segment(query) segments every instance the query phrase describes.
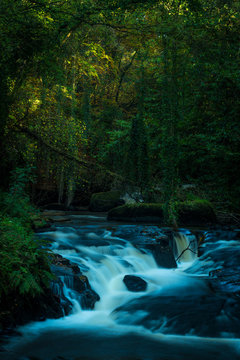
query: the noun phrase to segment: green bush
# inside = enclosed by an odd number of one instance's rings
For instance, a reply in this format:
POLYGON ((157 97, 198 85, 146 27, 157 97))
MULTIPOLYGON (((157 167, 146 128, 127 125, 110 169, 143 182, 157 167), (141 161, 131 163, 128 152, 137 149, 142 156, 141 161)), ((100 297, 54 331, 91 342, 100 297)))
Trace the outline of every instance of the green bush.
POLYGON ((32 219, 38 214, 38 210, 31 204, 30 199, 28 193, 28 187, 29 183, 33 180, 31 166, 26 168, 17 168, 11 172, 11 176, 9 190, 8 192, 0 192, 0 211, 3 215, 7 215, 11 217, 16 217, 22 221, 25 225, 30 227, 32 223, 32 219))
POLYGON ((34 296, 38 293, 42 292, 43 288, 49 285, 49 281, 53 278, 48 265, 50 256, 45 243, 35 239, 32 228, 36 221, 40 221, 38 211, 31 203, 28 194, 28 187, 32 179, 32 168, 28 167, 26 168, 16 168, 11 174, 11 178, 9 192, 0 192, 0 272, 1 276, 0 281, 0 295, 7 295, 12 292, 23 295, 26 294, 34 296))
POLYGON ((33 296, 42 291, 44 287, 49 285, 49 280, 53 278, 50 272, 48 263, 49 259, 49 253, 44 247, 45 243, 39 243, 39 240, 34 239, 32 230, 23 225, 22 219, 12 218, 6 216, 0 217, 0 272, 1 276, 0 287, 0 295, 6 295, 14 291, 21 294, 29 294, 33 296))

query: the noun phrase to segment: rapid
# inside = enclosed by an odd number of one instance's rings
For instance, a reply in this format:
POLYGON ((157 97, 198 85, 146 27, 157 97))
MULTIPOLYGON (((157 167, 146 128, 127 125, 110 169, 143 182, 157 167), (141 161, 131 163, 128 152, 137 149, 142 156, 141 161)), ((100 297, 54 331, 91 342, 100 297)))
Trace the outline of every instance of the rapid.
MULTIPOLYGON (((100 300, 96 302, 93 310, 83 309, 68 277, 62 277, 64 295, 72 304, 72 309, 70 314, 59 319, 48 319, 44 321, 31 323, 19 328, 21 335, 11 339, 5 347, 6 351, 1 354, 3 360, 93 360, 97 359, 126 360, 161 360, 224 359, 240 360, 240 282, 233 278, 239 271, 240 244, 238 231, 227 232, 201 231, 201 236, 204 240, 198 252, 199 238, 193 233, 183 228, 169 236, 169 231, 153 225, 125 225, 107 222, 104 218, 80 216, 72 216, 71 223, 57 225, 55 229, 38 235, 51 241, 51 248, 53 252, 60 255, 78 265, 83 275, 87 276, 92 289, 99 295, 100 300), (149 245, 162 238, 166 241, 167 236, 177 266, 162 267, 149 245), (127 274, 142 279, 146 284, 146 288, 131 291, 123 280, 127 274)), ((58 293, 59 289, 55 287, 54 291, 58 293)))

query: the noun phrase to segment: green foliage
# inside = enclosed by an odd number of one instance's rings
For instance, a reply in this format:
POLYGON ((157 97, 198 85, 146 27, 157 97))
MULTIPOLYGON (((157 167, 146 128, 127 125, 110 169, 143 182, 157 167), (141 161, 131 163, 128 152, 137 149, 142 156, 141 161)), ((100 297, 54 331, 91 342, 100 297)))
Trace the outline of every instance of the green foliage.
POLYGON ((30 182, 34 180, 33 171, 32 167, 27 167, 23 168, 17 168, 11 172, 10 180, 11 180, 8 192, 0 192, 0 210, 2 214, 7 215, 11 217, 17 217, 24 223, 30 227, 32 222, 32 218, 37 215, 38 211, 31 203, 28 193, 28 189, 30 182))
POLYGON ((32 168, 28 167, 24 168, 17 168, 11 172, 11 180, 9 192, 0 192, 0 199, 0 272, 1 276, 0 287, 0 294, 8 295, 15 292, 24 295, 28 294, 33 296, 42 291, 44 287, 48 286, 52 275, 49 268, 49 253, 44 242, 34 239, 32 227, 35 223, 39 223, 39 217, 38 212, 35 207, 31 205, 29 197, 27 194, 29 182, 33 180, 32 168))
POLYGON ((1 257, 0 268, 1 277, 0 286, 0 295, 15 292, 25 295, 29 294, 33 296, 43 291, 43 287, 49 286, 49 282, 52 277, 48 266, 49 256, 48 252, 43 247, 45 244, 34 239, 32 231, 25 227, 22 222, 16 218, 11 218, 3 215, 0 219, 0 259, 1 257))

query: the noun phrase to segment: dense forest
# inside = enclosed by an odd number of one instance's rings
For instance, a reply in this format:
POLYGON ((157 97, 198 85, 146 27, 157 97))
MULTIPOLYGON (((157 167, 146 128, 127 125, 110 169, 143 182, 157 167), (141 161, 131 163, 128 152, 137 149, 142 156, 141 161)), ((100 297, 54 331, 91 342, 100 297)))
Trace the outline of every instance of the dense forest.
POLYGON ((211 201, 216 212, 236 214, 240 212, 240 179, 239 175, 240 153, 240 47, 240 2, 233 0, 144 0, 0 0, 0 174, 1 239, 0 252, 3 260, 0 265, 2 280, 0 286, 3 302, 16 290, 22 294, 34 294, 42 291, 52 276, 48 268, 48 253, 33 240, 33 228, 39 220, 39 208, 52 203, 63 205, 67 210, 88 205, 92 194, 113 190, 132 193, 137 191, 143 202, 163 204, 166 223, 176 225, 178 220, 177 203, 196 199, 211 201))
POLYGON ((239 209, 239 196, 240 186, 238 173, 239 149, 239 3, 235 1, 103 1, 2 1, 0 14, 1 57, 0 61, 1 111, 1 184, 5 187, 9 184, 9 172, 16 167, 32 167, 36 179, 34 185, 36 190, 58 189, 58 201, 71 205, 75 192, 80 193, 84 202, 83 194, 116 186, 116 181, 133 183, 147 193, 161 186, 168 197, 176 196, 177 188, 183 184, 196 184, 198 188, 204 190, 209 198, 234 210, 239 209))

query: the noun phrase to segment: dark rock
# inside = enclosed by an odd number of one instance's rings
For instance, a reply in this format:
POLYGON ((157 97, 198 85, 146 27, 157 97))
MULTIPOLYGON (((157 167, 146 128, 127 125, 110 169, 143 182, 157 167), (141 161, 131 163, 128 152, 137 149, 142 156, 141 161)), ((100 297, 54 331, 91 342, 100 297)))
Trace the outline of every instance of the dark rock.
POLYGON ((118 191, 107 191, 109 192, 105 192, 97 193, 93 194, 90 201, 89 209, 90 211, 103 212, 107 211, 116 207, 124 204, 124 200, 120 199, 121 193, 118 191))
POLYGON ((84 309, 93 309, 95 305, 96 302, 100 300, 100 298, 98 294, 93 290, 90 288, 85 290, 81 297, 81 307, 84 309))
POLYGON ((154 225, 148 225, 144 226, 140 225, 119 225, 117 229, 113 235, 128 240, 131 244, 144 253, 149 252, 154 256, 155 260, 159 267, 170 268, 177 268, 176 262, 173 255, 172 245, 173 241, 173 236, 174 232, 170 229, 163 229, 158 226, 154 225))
POLYGON ((216 337, 221 337, 223 333, 228 333, 232 336, 239 337, 240 333, 239 325, 240 317, 240 306, 239 299, 235 299, 228 294, 224 294, 218 295, 214 293, 208 287, 204 288, 203 284, 199 280, 199 287, 191 288, 182 288, 177 295, 170 291, 166 294, 158 294, 150 296, 144 296, 138 299, 135 299, 124 305, 115 311, 117 321, 122 324, 126 322, 137 325, 141 325, 154 331, 155 330, 162 333, 184 335, 189 334, 201 336, 216 337), (144 312, 143 317, 139 318, 134 315, 143 310, 144 312), (121 312, 130 314, 126 319, 121 312))
POLYGON ((176 268, 177 266, 173 253, 172 248, 168 245, 170 244, 157 243, 153 242, 151 243, 145 244, 145 248, 150 250, 154 257, 156 262, 157 263, 159 267, 168 268, 176 268))
POLYGON ((56 203, 49 203, 51 204, 47 204, 41 207, 46 210, 56 210, 65 211, 70 209, 65 206, 67 205, 56 203))
POLYGON ((123 281, 129 291, 136 292, 141 292, 146 290, 147 286, 147 282, 139 277, 138 276, 130 275, 125 275, 123 281))
POLYGON ((49 223, 47 224, 43 227, 35 229, 34 232, 37 233, 43 233, 51 231, 51 232, 56 231, 56 227, 54 226, 49 225, 49 223))
POLYGON ((64 309, 61 303, 59 296, 55 295, 50 289, 44 289, 43 293, 34 297, 27 296, 21 296, 18 294, 8 294, 8 298, 1 297, 1 304, 0 325, 3 329, 16 327, 18 325, 23 325, 31 321, 40 321, 44 320, 48 318, 52 318, 56 319, 62 317, 67 309, 67 306, 71 306, 70 302, 66 303, 66 309, 64 309), (10 302, 9 299, 15 299, 10 302))
POLYGON ((52 266, 58 266, 54 268, 53 269, 53 274, 54 272, 57 276, 57 271, 61 273, 63 273, 62 272, 66 274, 67 273, 71 275, 72 273, 75 274, 80 274, 81 272, 77 264, 72 263, 67 259, 63 258, 62 256, 58 254, 54 254, 53 258, 52 259, 52 266))
POLYGON ((48 218, 48 217, 61 216, 65 216, 66 212, 64 211, 58 210, 60 211, 56 210, 49 210, 47 211, 43 211, 41 214, 41 216, 48 218))
POLYGON ((57 254, 58 255, 54 255, 51 270, 57 276, 56 280, 52 282, 52 288, 56 288, 55 292, 65 301, 64 296, 62 289, 63 285, 62 280, 66 283, 68 287, 76 292, 78 296, 81 305, 83 309, 93 309, 96 302, 100 300, 99 295, 92 289, 90 285, 87 277, 81 273, 80 269, 77 264, 72 263, 68 260, 57 254))
POLYGON ((53 217, 49 217, 48 220, 48 221, 53 222, 67 222, 71 220, 72 219, 68 216, 51 216, 53 217))

